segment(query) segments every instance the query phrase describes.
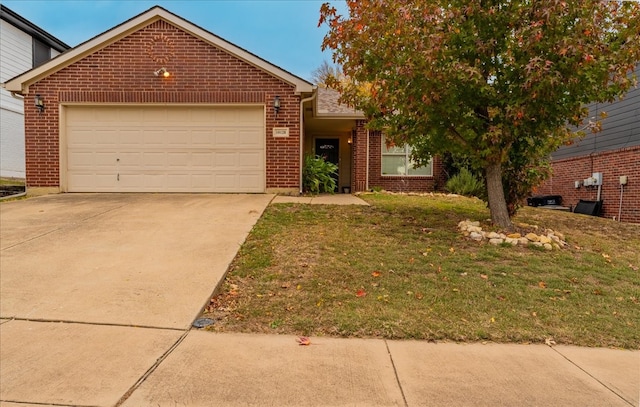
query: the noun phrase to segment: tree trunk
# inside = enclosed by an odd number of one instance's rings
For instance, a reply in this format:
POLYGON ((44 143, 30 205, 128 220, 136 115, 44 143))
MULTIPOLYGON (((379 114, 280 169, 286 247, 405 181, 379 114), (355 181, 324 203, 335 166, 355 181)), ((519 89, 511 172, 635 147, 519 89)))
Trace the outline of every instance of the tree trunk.
POLYGON ((486 178, 488 198, 489 207, 492 221, 495 225, 508 230, 513 230, 513 225, 510 219, 506 202, 502 180, 502 169, 501 164, 499 161, 495 163, 489 163, 486 168, 486 178))

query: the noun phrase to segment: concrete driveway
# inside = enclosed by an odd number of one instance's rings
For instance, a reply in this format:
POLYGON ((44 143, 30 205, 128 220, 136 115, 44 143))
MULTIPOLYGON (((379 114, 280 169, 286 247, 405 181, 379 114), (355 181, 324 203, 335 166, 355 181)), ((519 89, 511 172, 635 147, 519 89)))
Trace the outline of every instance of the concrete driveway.
POLYGON ((49 403, 91 405, 112 405, 172 347, 179 342, 219 282, 243 241, 273 197, 268 195, 84 194, 63 194, 2 203, 0 209, 0 400, 7 402, 49 403))

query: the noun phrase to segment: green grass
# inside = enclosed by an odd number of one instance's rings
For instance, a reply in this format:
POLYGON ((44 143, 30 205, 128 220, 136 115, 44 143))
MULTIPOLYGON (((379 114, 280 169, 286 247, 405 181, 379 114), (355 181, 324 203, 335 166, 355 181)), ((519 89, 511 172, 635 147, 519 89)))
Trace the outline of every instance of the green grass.
POLYGON ((24 186, 25 184, 25 179, 6 177, 0 177, 0 186, 24 186))
POLYGON ((457 229, 457 222, 466 219, 485 221, 489 216, 484 203, 475 199, 447 196, 412 196, 372 194, 363 196, 372 206, 271 205, 252 232, 232 265, 220 293, 214 297, 205 314, 218 322, 209 329, 224 331, 287 333, 301 335, 466 341, 539 342, 551 337, 558 343, 592 346, 635 348, 640 347, 640 253, 640 226, 618 223, 605 219, 525 207, 514 220, 565 233, 570 248, 551 252, 530 247, 503 247, 469 241, 457 229))

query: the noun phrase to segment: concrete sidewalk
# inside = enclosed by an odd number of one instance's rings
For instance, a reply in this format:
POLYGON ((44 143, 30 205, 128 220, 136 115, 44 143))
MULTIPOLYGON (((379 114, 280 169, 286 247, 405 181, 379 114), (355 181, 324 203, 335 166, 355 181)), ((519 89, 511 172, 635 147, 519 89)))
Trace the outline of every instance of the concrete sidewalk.
POLYGON ((272 202, 273 204, 290 203, 321 205, 359 205, 370 206, 367 202, 354 195, 348 194, 321 194, 323 195, 311 196, 284 196, 280 195, 275 197, 272 202))
POLYGON ((236 334, 218 334, 192 330, 184 340, 132 394, 124 406, 302 406, 582 406, 638 406, 640 386, 640 353, 631 351, 538 345, 520 345, 432 343, 413 341, 391 341, 372 339, 311 338, 311 346, 299 346, 294 337, 236 334))

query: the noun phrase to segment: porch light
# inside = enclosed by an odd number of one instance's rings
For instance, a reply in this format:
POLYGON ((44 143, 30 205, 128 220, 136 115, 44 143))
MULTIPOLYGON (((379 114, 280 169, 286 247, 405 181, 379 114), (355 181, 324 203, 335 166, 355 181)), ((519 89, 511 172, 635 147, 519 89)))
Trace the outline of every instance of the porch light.
POLYGON ((35 105, 36 107, 39 111, 41 113, 45 110, 44 99, 40 94, 36 94, 35 97, 35 105))
POLYGON ((164 67, 163 67, 154 72, 155 77, 156 76, 160 76, 161 74, 164 78, 168 78, 171 75, 169 71, 164 67))
POLYGON ((279 111, 281 106, 280 97, 281 96, 275 96, 273 104, 274 109, 276 116, 279 111))
POLYGON ((352 144, 352 137, 349 137, 347 141, 349 143, 347 144, 352 144))

